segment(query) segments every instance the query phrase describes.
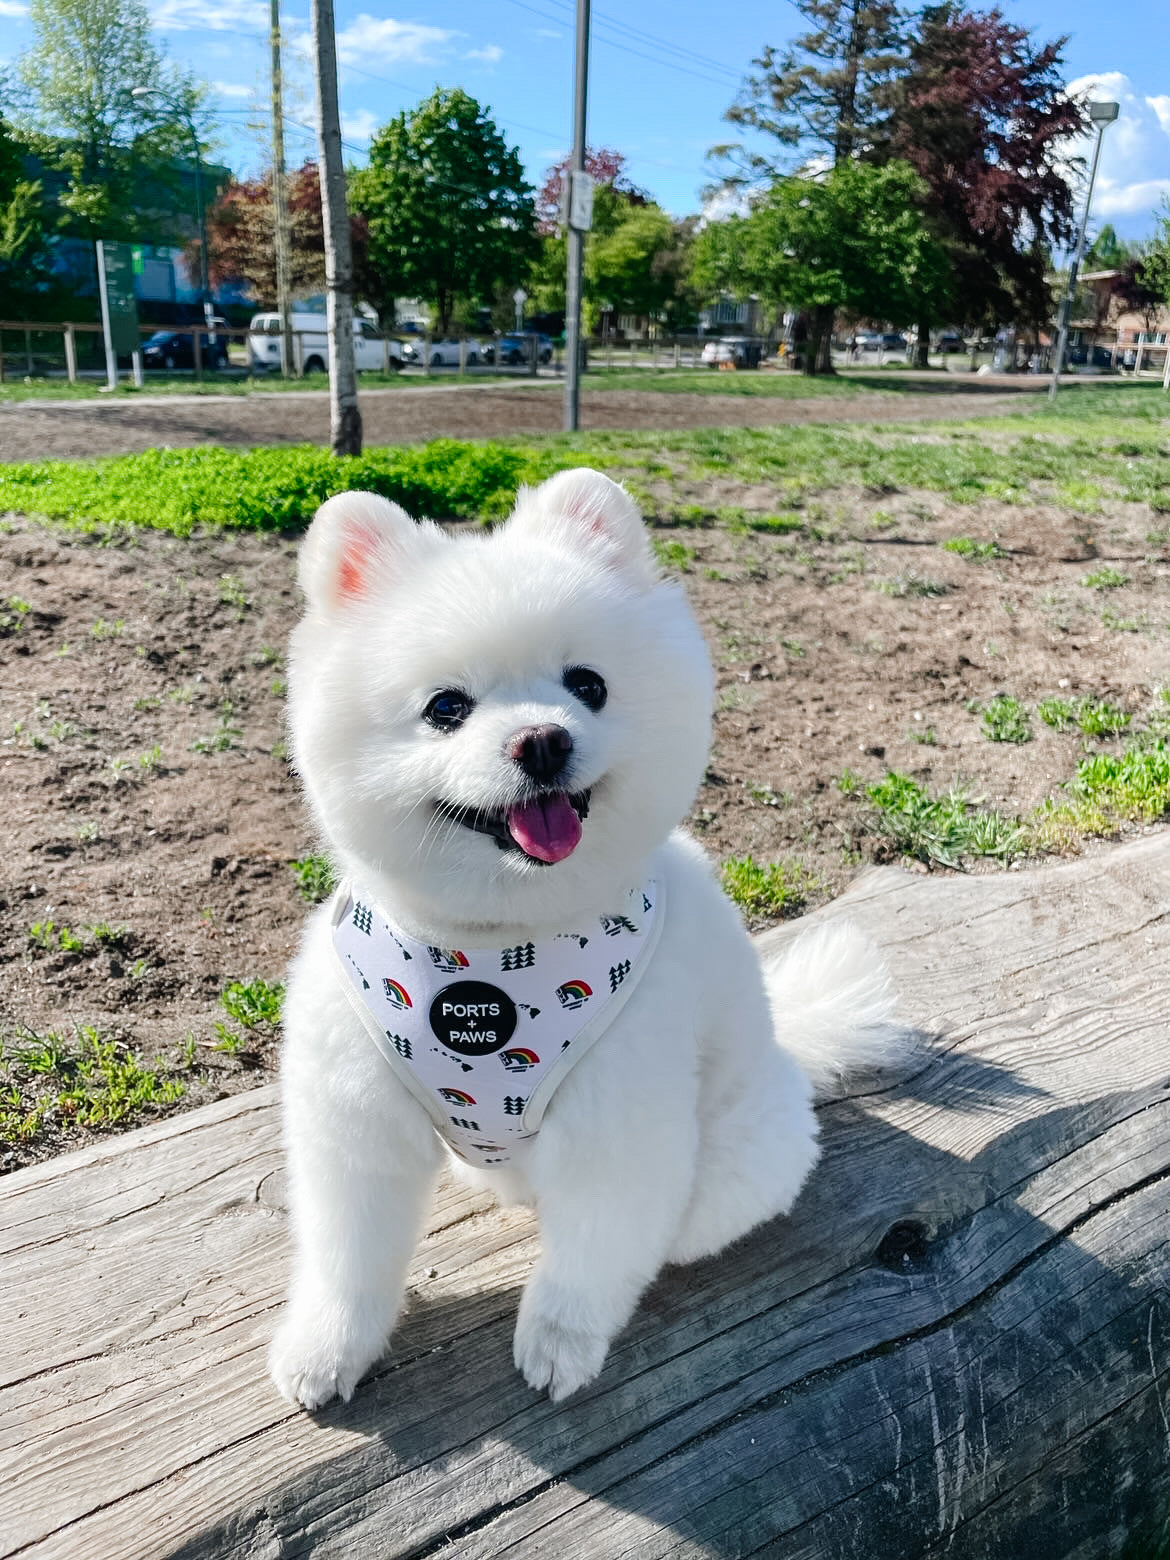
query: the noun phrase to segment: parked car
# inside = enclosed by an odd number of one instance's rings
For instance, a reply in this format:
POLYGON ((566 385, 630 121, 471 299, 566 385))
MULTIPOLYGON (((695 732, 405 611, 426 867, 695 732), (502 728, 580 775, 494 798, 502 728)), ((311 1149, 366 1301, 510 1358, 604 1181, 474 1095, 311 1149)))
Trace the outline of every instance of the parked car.
POLYGON ((886 332, 861 332, 856 338, 859 352, 904 352, 907 345, 907 338, 903 333, 894 331, 886 332))
POLYGON ((727 337, 711 339, 704 343, 700 359, 704 364, 713 365, 732 363, 738 367, 746 364, 746 343, 740 338, 727 337))
POLYGON ((496 362, 497 347, 499 364, 512 365, 530 363, 534 341, 538 360, 542 365, 551 362, 553 355, 553 345, 551 339, 545 335, 533 332, 503 334, 497 343, 487 342, 481 349, 480 354, 484 362, 496 362))
MULTIPOLYGON (((428 364, 432 367, 459 366, 461 342, 454 338, 418 338, 403 344, 404 359, 407 363, 428 364)), ((470 366, 478 363, 480 354, 480 343, 469 339, 466 343, 466 364, 470 366)))
MULTIPOLYGON (((143 368, 159 370, 194 369, 194 333, 175 330, 159 330, 147 339, 142 345, 143 368)), ((202 366, 219 371, 228 367, 228 344, 226 338, 217 335, 214 342, 208 332, 200 332, 200 350, 202 366)))
MULTIPOLYGON (((293 362, 295 371, 306 374, 327 372, 328 364, 328 334, 325 316, 318 313, 295 311, 290 318, 293 333, 293 362)), ((392 340, 385 342, 375 322, 364 316, 355 315, 353 322, 355 366, 358 371, 380 371, 388 357, 391 371, 400 370, 405 360, 405 344, 392 340)), ((253 371, 281 370, 283 358, 282 328, 279 313, 264 313, 253 317, 249 326, 249 352, 253 371)))
POLYGON ((966 341, 960 332, 952 330, 948 330, 939 333, 933 344, 933 350, 938 353, 962 353, 968 350, 966 341))

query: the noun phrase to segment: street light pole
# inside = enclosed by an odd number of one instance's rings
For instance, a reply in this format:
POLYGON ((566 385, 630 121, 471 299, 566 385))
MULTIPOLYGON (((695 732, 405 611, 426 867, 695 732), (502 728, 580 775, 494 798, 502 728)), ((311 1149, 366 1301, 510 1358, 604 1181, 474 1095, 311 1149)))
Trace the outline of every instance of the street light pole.
POLYGON ((183 120, 190 134, 194 151, 196 216, 200 248, 200 290, 205 323, 210 332, 213 315, 213 308, 209 281, 208 248, 201 148, 194 121, 183 105, 164 90, 156 87, 139 86, 131 89, 131 97, 138 98, 152 96, 160 98, 183 120))
POLYGON ((1115 102, 1090 102, 1088 108, 1090 119, 1097 128, 1097 132, 1083 214, 1060 313, 1058 334, 1048 395, 1051 400, 1056 396, 1067 346, 1071 313, 1078 274, 1086 243, 1088 222, 1104 131, 1119 116, 1119 105, 1115 102))

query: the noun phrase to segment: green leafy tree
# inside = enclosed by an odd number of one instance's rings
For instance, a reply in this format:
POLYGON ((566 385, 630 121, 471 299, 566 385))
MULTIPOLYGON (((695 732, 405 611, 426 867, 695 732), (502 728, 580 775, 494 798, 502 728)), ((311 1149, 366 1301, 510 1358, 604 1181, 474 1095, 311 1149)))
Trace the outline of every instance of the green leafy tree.
POLYGON ((1084 255, 1084 271, 1107 270, 1121 270, 1130 261, 1141 257, 1138 248, 1119 238, 1112 224, 1105 223, 1084 255))
POLYGON ((24 178, 24 148, 0 116, 0 315, 28 317, 37 313, 37 294, 46 288, 49 274, 49 259, 42 185, 24 178))
POLYGON ((416 296, 434 307, 438 330, 447 333, 459 301, 491 301, 502 289, 524 281, 537 247, 532 189, 525 180, 518 150, 510 147, 484 109, 462 89, 438 89, 417 108, 390 121, 371 141, 368 167, 354 172, 350 184, 350 205, 367 220, 369 235, 368 266, 380 286, 379 302, 387 319, 395 296, 416 296))
MULTIPOLYGON (((658 320, 675 330, 693 322, 698 309, 690 280, 690 254, 694 232, 694 219, 677 221, 625 176, 625 157, 610 148, 586 154, 586 166, 595 179, 593 225, 586 239, 583 271, 585 326, 594 332, 605 314, 633 314, 658 320)), ((545 234, 528 285, 536 312, 561 313, 565 306, 566 244, 556 222, 561 177, 568 159, 547 170, 537 201, 538 224, 545 234)))
POLYGON ((602 185, 595 196, 595 227, 585 247, 584 271, 587 313, 592 330, 604 306, 613 312, 666 320, 686 309, 684 290, 688 264, 688 231, 653 201, 635 205, 622 200, 620 195, 602 185))
POLYGON ((795 7, 812 25, 782 51, 766 45, 725 119, 765 139, 754 144, 728 143, 711 149, 723 185, 754 186, 815 162, 835 164, 867 153, 884 140, 885 128, 896 99, 896 83, 905 66, 903 20, 893 0, 794 0, 795 7), (777 155, 770 145, 775 141, 783 150, 777 155))
POLYGON ((946 300, 950 273, 946 253, 929 232, 920 213, 921 185, 911 168, 896 161, 883 166, 843 161, 819 179, 793 176, 779 181, 753 201, 750 215, 708 225, 698 240, 697 271, 705 284, 742 295, 755 294, 773 309, 808 310, 812 320, 805 372, 824 372, 823 336, 838 311, 881 319, 900 325, 912 323, 924 297, 946 300))
POLYGON ((1149 291, 1159 297, 1164 304, 1170 307, 1170 198, 1164 198, 1162 206, 1157 216, 1154 236, 1146 246, 1141 261, 1141 282, 1149 291))
POLYGON ((181 197, 176 164, 192 156, 191 135, 183 117, 200 113, 203 91, 194 78, 166 63, 152 41, 149 16, 142 0, 30 0, 29 15, 36 39, 17 63, 23 98, 20 118, 35 150, 49 169, 65 177, 58 201, 62 228, 87 237, 162 239, 177 236, 186 224, 186 204, 181 197), (132 96, 134 86, 158 88, 181 107, 181 114, 168 107, 160 95, 132 96))

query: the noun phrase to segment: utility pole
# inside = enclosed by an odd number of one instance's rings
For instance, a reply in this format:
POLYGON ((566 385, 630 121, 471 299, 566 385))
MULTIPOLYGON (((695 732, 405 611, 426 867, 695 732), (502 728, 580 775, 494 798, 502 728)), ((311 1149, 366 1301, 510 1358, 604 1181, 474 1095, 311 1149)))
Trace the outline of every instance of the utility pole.
POLYGON ((587 83, 589 43, 590 0, 577 0, 572 145, 563 198, 564 214, 567 231, 566 325, 565 329, 566 373, 564 392, 564 430, 573 432, 578 430, 581 359, 581 291, 584 242, 592 221, 592 183, 585 171, 587 83))
POLYGON ((289 378, 295 370, 290 307, 290 240, 284 153, 280 19, 279 0, 270 0, 271 93, 274 231, 277 308, 281 324, 282 346, 281 364, 283 377, 289 378))
POLYGON ((326 263, 331 429, 331 448, 334 456, 361 454, 362 445, 362 422, 357 396, 353 325, 353 278, 352 251, 340 128, 333 0, 311 0, 311 22, 316 74, 320 162, 319 167, 326 263))

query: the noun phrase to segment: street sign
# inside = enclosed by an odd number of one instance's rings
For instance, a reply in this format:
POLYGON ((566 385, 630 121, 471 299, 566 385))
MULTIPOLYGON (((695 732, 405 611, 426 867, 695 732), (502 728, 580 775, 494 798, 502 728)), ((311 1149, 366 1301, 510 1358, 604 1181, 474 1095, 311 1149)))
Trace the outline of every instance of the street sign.
POLYGON ((107 354, 127 355, 138 350, 141 343, 137 306, 134 290, 134 252, 131 245, 98 240, 96 245, 103 328, 107 345, 107 354))
POLYGON ((567 221, 568 228, 581 232, 588 232, 592 228, 594 183, 590 173, 583 171, 570 171, 567 175, 568 184, 567 221))

